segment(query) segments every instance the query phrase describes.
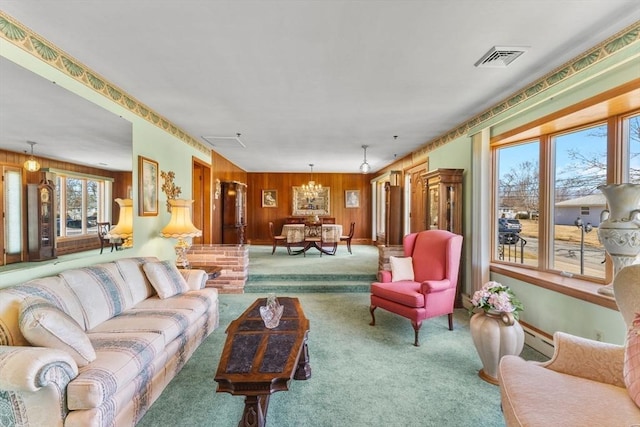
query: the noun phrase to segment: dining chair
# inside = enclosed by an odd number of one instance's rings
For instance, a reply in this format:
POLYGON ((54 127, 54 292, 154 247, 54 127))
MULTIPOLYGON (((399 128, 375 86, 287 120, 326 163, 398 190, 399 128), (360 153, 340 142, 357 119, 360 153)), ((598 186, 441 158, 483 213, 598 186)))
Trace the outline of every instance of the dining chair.
POLYGON ((348 252, 352 255, 351 242, 352 238, 353 238, 355 227, 355 222, 351 222, 350 227, 349 234, 347 235, 340 236, 340 242, 345 241, 347 245, 348 252))
POLYGON ((269 231, 270 237, 272 241, 273 246, 272 249, 272 255, 274 254, 276 247, 279 243, 286 243, 286 236, 282 235, 276 235, 274 229, 274 224, 271 220, 269 223, 269 231))
POLYGON ((111 226, 110 222, 99 222, 96 223, 98 231, 98 235, 100 242, 100 254, 102 254, 105 247, 111 246, 111 252, 115 249, 118 250, 118 243, 112 241, 106 237, 109 233, 111 226))

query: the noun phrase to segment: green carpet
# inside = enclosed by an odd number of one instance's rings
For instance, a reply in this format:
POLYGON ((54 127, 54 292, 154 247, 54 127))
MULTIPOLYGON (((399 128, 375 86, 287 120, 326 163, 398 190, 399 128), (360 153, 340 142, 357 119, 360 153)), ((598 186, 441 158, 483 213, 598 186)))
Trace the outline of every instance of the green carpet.
POLYGON ((378 268, 378 250, 375 246, 365 245, 352 245, 353 254, 349 254, 344 245, 339 246, 335 256, 322 255, 315 249, 309 250, 306 257, 299 255, 288 255, 285 247, 278 247, 272 256, 272 246, 264 246, 250 245, 249 250, 249 274, 245 289, 246 293, 289 292, 301 293, 306 292, 368 292, 370 283, 375 280, 378 268))
MULTIPOLYGON (((267 427, 328 426, 504 426, 500 406, 499 389, 481 380, 477 374, 481 364, 471 340, 466 310, 458 310, 455 314, 454 332, 448 330, 446 316, 424 322, 421 332, 421 347, 413 347, 413 330, 409 321, 380 309, 376 312, 377 326, 369 326, 369 295, 365 293, 302 293, 279 295, 298 297, 310 322, 309 351, 312 376, 308 381, 292 381, 289 391, 272 394, 267 417, 267 427)), ((225 337, 224 331, 230 322, 241 314, 260 294, 227 295, 220 295, 221 325, 199 348, 141 421, 138 427, 165 426, 236 426, 242 413, 245 398, 217 392, 214 377, 225 337)), ((527 348, 523 357, 543 361, 543 356, 527 348)))

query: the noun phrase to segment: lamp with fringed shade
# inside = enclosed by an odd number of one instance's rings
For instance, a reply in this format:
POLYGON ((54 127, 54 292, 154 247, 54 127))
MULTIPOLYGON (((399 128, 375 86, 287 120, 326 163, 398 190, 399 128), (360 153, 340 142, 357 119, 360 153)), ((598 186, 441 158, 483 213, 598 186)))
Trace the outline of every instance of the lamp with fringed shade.
POLYGON ((202 236, 202 232, 193 225, 191 218, 191 212, 190 208, 194 201, 181 199, 170 199, 169 203, 171 207, 171 220, 162 230, 160 235, 165 238, 178 238, 175 248, 177 257, 176 264, 182 268, 189 268, 189 263, 186 254, 192 243, 184 239, 202 236))
POLYGON ((114 200, 120 205, 119 219, 118 222, 113 229, 110 230, 107 237, 110 239, 122 239, 122 248, 131 248, 133 245, 133 199, 124 199, 118 198, 114 200))

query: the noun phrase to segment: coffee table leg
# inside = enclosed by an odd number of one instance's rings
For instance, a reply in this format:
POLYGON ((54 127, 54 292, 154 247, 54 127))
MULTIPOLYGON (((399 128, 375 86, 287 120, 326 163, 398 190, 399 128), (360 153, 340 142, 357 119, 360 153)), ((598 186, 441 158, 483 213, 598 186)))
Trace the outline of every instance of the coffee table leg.
POLYGON ((294 375, 294 379, 299 380, 305 380, 311 377, 311 368, 309 364, 309 358, 307 342, 307 335, 305 337, 301 351, 301 354, 299 358, 297 367, 294 375))
POLYGON ((245 406, 241 421, 238 425, 240 427, 264 427, 268 408, 269 399, 270 395, 263 395, 261 396, 246 396, 245 401, 245 406))

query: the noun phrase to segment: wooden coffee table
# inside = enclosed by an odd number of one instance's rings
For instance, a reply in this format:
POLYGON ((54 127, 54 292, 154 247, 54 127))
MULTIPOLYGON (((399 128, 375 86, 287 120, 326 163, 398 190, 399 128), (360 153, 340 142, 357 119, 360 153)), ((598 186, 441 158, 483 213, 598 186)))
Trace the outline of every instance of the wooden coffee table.
POLYGON ((226 330, 227 336, 215 378, 218 384, 217 392, 227 392, 232 394, 245 396, 245 407, 239 426, 243 427, 256 426, 263 427, 265 423, 270 395, 278 391, 288 391, 290 379, 305 380, 311 376, 308 353, 307 342, 309 323, 297 298, 282 297, 277 299, 284 309, 279 326, 273 329, 266 329, 259 313, 259 307, 266 304, 266 298, 258 299, 237 319, 232 322, 226 330))

